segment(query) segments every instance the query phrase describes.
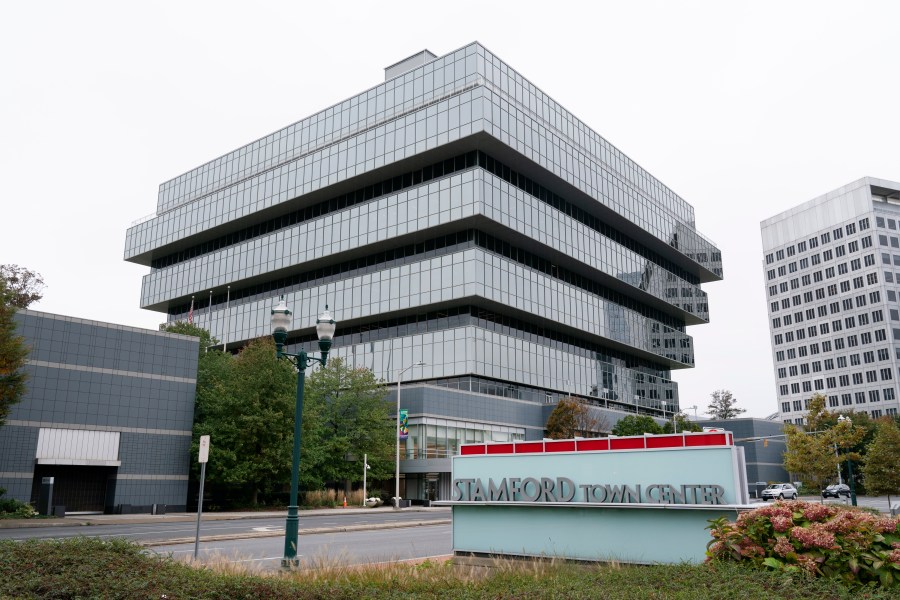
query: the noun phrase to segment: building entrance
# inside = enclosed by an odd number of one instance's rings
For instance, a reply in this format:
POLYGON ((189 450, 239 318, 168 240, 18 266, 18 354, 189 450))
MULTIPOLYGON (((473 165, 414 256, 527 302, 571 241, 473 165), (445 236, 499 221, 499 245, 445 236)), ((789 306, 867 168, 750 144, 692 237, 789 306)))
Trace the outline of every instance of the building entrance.
POLYGON ((54 485, 52 502, 53 506, 64 506, 67 512, 103 512, 107 504, 107 493, 114 490, 117 467, 86 466, 76 465, 35 465, 31 502, 36 504, 43 477, 54 477, 54 485))

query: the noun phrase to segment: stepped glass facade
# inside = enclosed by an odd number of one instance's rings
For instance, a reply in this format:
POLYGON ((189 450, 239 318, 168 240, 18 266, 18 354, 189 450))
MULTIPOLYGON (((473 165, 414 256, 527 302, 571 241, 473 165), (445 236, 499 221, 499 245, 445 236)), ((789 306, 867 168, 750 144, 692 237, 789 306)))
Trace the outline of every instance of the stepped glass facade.
POLYGON ((900 183, 866 177, 761 222, 766 292, 779 411, 785 423, 803 424, 809 398, 817 393, 827 397, 827 410, 866 412, 873 418, 898 414, 897 382, 900 377, 900 215, 900 183))
POLYGON ((165 313, 169 322, 186 319, 194 295, 194 321, 233 349, 253 338, 270 334, 270 309, 283 294, 295 317, 288 345, 315 351, 315 317, 328 303, 338 323, 332 354, 394 383, 400 371, 421 360, 428 364, 405 373, 402 398, 410 418, 410 435, 402 450, 405 498, 449 498, 449 459, 463 441, 541 439, 547 416, 558 399, 569 394, 587 399, 612 422, 628 413, 669 414, 678 407, 678 392, 670 371, 694 365, 693 344, 685 326, 708 322, 709 310, 702 283, 722 278, 720 251, 694 229, 694 208, 485 48, 474 43, 439 58, 425 51, 386 69, 386 82, 161 184, 156 213, 128 229, 124 258, 150 267, 141 287, 141 307, 165 313))

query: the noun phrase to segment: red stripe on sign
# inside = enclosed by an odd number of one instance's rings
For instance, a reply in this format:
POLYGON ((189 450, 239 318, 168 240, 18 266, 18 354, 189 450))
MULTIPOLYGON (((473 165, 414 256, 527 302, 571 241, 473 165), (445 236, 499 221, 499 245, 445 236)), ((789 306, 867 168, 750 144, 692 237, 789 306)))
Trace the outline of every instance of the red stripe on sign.
POLYGON ((628 437, 624 438, 610 438, 610 449, 613 450, 638 449, 644 449, 645 447, 643 437, 628 437))
POLYGON ((691 447, 704 446, 712 446, 727 445, 727 437, 725 433, 718 433, 712 434, 686 436, 686 445, 691 447))
POLYGON ((563 441, 550 441, 544 442, 545 450, 547 452, 560 452, 575 451, 575 444, 574 440, 565 440, 563 441))
POLYGON ((684 447, 684 437, 680 435, 675 436, 647 436, 646 441, 646 448, 665 448, 684 447))
POLYGON ((510 454, 514 452, 513 444, 509 443, 505 443, 501 444, 487 444, 487 454, 510 454))
POLYGON ((585 451, 610 450, 609 439, 591 439, 587 440, 577 440, 577 451, 585 451))
POLYGON ((516 443, 514 449, 515 453, 542 453, 544 450, 544 442, 526 442, 524 443, 516 443))
POLYGON ((485 454, 485 445, 464 445, 460 447, 460 455, 478 455, 485 454))

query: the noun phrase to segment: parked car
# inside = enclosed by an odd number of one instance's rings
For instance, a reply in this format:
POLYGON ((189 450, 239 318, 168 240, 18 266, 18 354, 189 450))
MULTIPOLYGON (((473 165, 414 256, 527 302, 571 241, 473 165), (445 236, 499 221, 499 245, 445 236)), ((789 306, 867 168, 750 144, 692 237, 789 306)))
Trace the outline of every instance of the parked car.
POLYGON ((798 497, 797 489, 791 484, 783 483, 781 484, 774 484, 770 485, 763 490, 761 495, 763 500, 776 499, 783 499, 787 498, 794 499, 798 497))
POLYGON ((846 497, 849 497, 851 493, 848 484, 834 484, 828 486, 822 490, 822 497, 825 498, 831 497, 838 498, 842 495, 846 497))

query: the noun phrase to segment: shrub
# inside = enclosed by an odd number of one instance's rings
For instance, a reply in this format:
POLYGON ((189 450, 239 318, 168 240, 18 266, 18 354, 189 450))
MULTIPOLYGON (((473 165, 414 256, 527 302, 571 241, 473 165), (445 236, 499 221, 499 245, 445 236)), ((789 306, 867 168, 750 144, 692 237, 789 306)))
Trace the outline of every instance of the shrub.
POLYGON ((900 586, 900 517, 888 517, 846 507, 798 501, 778 501, 772 505, 741 514, 735 523, 728 522, 724 517, 710 522, 713 540, 707 546, 708 560, 745 562, 761 568, 792 572, 805 572, 811 575, 838 579, 851 586, 862 585, 900 586))
POLYGON ((37 515, 36 511, 28 504, 11 498, 2 498, 6 490, 0 487, 0 518, 31 518, 37 515))

